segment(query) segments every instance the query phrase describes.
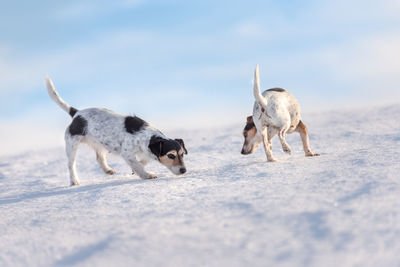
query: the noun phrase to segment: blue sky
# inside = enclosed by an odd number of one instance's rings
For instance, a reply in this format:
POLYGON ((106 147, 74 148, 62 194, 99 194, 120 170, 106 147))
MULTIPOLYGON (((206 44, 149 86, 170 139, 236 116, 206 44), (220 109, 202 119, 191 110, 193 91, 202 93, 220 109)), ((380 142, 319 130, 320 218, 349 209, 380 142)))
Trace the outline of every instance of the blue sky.
POLYGON ((140 0, 110 1, 3 1, 0 11, 0 125, 21 124, 45 125, 63 129, 70 119, 48 98, 44 85, 44 77, 48 73, 62 97, 76 108, 105 107, 121 113, 135 114, 162 128, 183 128, 201 125, 216 125, 243 121, 245 116, 251 114, 253 100, 252 93, 252 75, 255 64, 260 64, 261 85, 265 89, 278 86, 288 89, 298 98, 305 112, 318 112, 324 110, 382 105, 399 102, 400 90, 400 3, 394 0, 368 1, 207 1, 140 0))

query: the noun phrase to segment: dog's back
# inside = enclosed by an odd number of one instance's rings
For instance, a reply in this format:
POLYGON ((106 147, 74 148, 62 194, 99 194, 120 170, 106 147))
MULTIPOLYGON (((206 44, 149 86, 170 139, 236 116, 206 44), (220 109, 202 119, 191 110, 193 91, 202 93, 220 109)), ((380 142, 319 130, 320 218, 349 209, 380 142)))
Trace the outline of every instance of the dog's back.
POLYGON ((138 147, 139 144, 143 144, 150 138, 144 134, 138 134, 143 133, 146 128, 152 128, 148 123, 136 116, 128 116, 116 113, 107 109, 101 108, 90 108, 79 110, 74 117, 69 129, 71 135, 71 129, 76 125, 84 129, 76 129, 75 133, 84 136, 84 141, 92 145, 102 145, 107 151, 120 154, 121 148, 128 141, 136 143, 136 147, 133 143, 128 147, 142 149, 138 147), (129 138, 125 138, 128 134, 129 138))
POLYGON ((284 89, 280 88, 270 88, 272 89, 265 90, 262 94, 266 101, 266 108, 260 108, 260 105, 255 101, 253 109, 253 114, 259 117, 263 125, 271 125, 280 128, 288 124, 290 125, 289 132, 293 131, 301 119, 300 106, 298 102, 294 96, 288 91, 284 89))

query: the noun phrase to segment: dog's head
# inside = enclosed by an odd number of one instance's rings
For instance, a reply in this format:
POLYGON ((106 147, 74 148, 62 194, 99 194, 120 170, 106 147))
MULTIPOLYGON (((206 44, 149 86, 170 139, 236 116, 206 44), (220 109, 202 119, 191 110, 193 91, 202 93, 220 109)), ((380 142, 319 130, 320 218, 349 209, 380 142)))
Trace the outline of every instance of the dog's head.
POLYGON ((184 143, 182 139, 166 139, 159 136, 152 136, 149 143, 149 148, 152 153, 156 156, 160 163, 167 167, 170 171, 176 175, 180 175, 186 173, 186 168, 184 162, 183 156, 187 153, 184 143))
POLYGON ((253 153, 254 151, 262 141, 260 137, 257 133, 257 130, 254 123, 253 118, 252 116, 248 116, 247 119, 246 124, 243 131, 244 141, 243 148, 242 146, 241 154, 247 155, 253 153))

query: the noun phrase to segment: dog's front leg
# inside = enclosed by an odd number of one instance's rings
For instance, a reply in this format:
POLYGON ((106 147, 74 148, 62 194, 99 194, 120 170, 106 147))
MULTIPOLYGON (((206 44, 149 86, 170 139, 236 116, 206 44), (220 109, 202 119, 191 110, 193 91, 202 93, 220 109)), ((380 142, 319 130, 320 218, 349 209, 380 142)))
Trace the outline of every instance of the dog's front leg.
POLYGON ((275 159, 272 155, 272 147, 271 138, 269 138, 267 128, 263 128, 263 129, 261 132, 264 148, 266 154, 267 160, 267 161, 271 162, 275 162, 276 161, 275 159))
POLYGON ((136 173, 140 178, 145 179, 153 179, 158 177, 154 174, 148 173, 144 170, 144 168, 140 162, 138 162, 134 155, 129 155, 131 156, 123 156, 123 157, 128 164, 132 169, 133 173, 136 173))
POLYGON ((111 169, 107 163, 106 158, 106 157, 105 153, 102 151, 96 151, 96 159, 100 166, 103 171, 107 174, 112 175, 116 173, 112 168, 111 169))

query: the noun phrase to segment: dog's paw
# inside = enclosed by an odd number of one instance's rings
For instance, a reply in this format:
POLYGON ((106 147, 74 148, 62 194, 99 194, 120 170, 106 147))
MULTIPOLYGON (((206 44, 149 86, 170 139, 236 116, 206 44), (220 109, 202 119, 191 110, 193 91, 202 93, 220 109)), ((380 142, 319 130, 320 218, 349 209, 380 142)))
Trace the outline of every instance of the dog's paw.
POLYGON ((157 175, 153 174, 149 174, 148 177, 148 179, 153 179, 157 178, 157 175))
POLYGON ((290 155, 291 153, 291 148, 288 146, 282 146, 283 151, 288 154, 290 155))
POLYGON ((154 179, 158 177, 154 174, 148 173, 144 172, 146 173, 139 174, 141 175, 138 174, 138 176, 142 179, 154 179))
POLYGON ((306 157, 310 157, 319 156, 321 155, 317 153, 314 153, 310 151, 311 152, 306 153, 306 157))
POLYGON ((113 175, 117 172, 115 170, 111 169, 110 169, 105 172, 105 173, 111 175, 113 175))
POLYGON ((276 159, 271 157, 272 158, 268 158, 267 161, 270 162, 276 162, 277 160, 276 159))
POLYGON ((70 186, 73 186, 80 185, 80 182, 77 180, 72 181, 70 182, 70 186))
POLYGON ((287 148, 284 148, 283 151, 288 154, 290 155, 291 153, 291 149, 287 148))

